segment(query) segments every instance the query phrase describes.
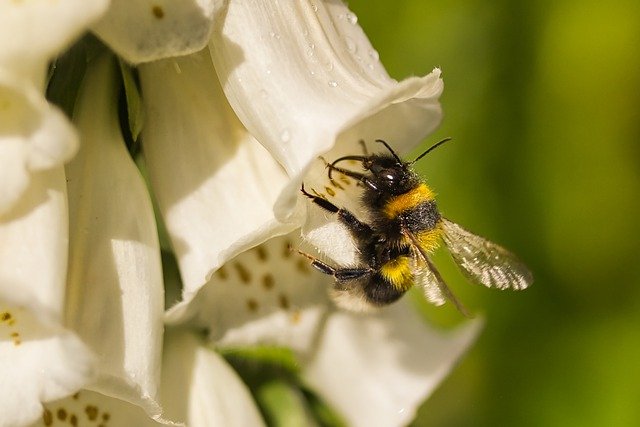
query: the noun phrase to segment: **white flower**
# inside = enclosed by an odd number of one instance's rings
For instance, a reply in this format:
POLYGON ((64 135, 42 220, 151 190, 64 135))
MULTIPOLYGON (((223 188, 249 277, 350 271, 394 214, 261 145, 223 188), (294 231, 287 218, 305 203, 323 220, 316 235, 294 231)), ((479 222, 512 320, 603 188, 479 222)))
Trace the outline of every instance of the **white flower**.
MULTIPOLYGON (((283 237, 274 237, 306 224, 306 240, 326 251, 339 263, 347 263, 354 253, 347 236, 323 215, 310 216, 298 192, 302 181, 321 190, 328 184, 323 163, 316 158, 322 154, 330 158, 359 149, 358 140, 388 139, 404 152, 437 126, 441 115, 438 99, 443 87, 437 70, 425 78, 414 78, 398 83, 388 77, 351 12, 338 2, 312 4, 232 1, 216 12, 217 19, 208 51, 141 65, 140 72, 146 110, 143 145, 152 184, 178 260, 183 283, 182 300, 167 313, 170 323, 188 322, 209 331, 209 339, 220 348, 267 345, 291 347, 301 360, 303 378, 353 425, 401 425, 411 420, 419 403, 436 386, 477 333, 478 324, 472 323, 451 336, 433 331, 403 302, 371 316, 335 312, 326 295, 331 281, 311 269, 307 260, 289 250, 301 244, 296 231, 283 237), (352 395, 341 379, 345 377, 368 379, 352 395), (345 360, 338 369, 334 358, 345 360)), ((336 191, 343 200, 354 196, 347 191, 336 191)))
POLYGON ((97 355, 97 379, 89 385, 90 389, 140 405, 152 416, 159 417, 160 411, 156 398, 159 380, 162 343, 163 286, 159 244, 152 205, 145 185, 125 146, 118 123, 116 79, 117 63, 109 55, 90 61, 76 104, 74 116, 82 144, 78 153, 66 168, 67 174, 70 217, 70 249, 67 288, 66 322, 97 355))

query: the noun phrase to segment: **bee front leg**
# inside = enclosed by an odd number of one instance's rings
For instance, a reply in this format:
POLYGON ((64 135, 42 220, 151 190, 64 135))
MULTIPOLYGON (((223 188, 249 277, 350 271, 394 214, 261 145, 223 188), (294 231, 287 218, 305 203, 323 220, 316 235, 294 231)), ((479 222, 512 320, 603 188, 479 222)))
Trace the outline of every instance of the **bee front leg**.
POLYGON ((373 229, 368 225, 359 220, 349 211, 343 208, 338 207, 328 200, 316 195, 310 193, 306 191, 303 184, 301 187, 302 194, 309 198, 314 203, 328 212, 337 214, 338 218, 350 231, 354 237, 359 240, 368 240, 374 233, 373 229))

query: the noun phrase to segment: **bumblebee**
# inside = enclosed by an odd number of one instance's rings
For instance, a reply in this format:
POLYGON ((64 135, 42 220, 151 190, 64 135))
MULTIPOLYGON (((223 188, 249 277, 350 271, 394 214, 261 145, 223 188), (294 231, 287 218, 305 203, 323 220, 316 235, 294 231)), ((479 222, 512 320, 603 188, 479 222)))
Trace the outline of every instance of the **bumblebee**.
POLYGON ((434 193, 412 168, 416 162, 449 139, 437 143, 410 162, 403 161, 385 141, 376 139, 389 151, 381 154, 369 154, 364 146, 364 154, 343 156, 327 164, 329 180, 335 172, 354 179, 363 187, 360 203, 370 219, 366 222, 359 220, 351 211, 339 207, 320 195, 307 192, 303 184, 300 192, 320 208, 332 214, 349 230, 357 249, 357 265, 345 267, 332 266, 308 254, 300 253, 311 260, 312 266, 321 272, 334 277, 335 281, 331 294, 335 302, 342 307, 359 310, 391 304, 397 300, 414 285, 421 286, 427 299, 438 306, 450 300, 462 314, 468 315, 465 309, 446 284, 429 256, 444 242, 461 271, 470 281, 491 288, 520 290, 528 287, 533 281, 532 274, 517 257, 502 247, 470 232, 441 215, 436 205, 434 193), (360 162, 362 172, 339 166, 344 161, 360 162))

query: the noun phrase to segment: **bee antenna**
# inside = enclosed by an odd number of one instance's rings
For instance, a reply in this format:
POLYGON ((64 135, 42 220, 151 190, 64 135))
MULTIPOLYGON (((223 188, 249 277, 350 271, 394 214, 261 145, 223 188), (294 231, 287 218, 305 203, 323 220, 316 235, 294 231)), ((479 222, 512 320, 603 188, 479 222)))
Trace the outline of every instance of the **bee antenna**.
POLYGON ((445 138, 433 145, 415 159, 409 163, 409 165, 413 165, 414 164, 426 155, 433 150, 446 142, 447 142, 453 139, 450 137, 446 137, 448 138, 445 138))
POLYGON ((403 163, 401 159, 399 157, 394 151, 388 144, 386 141, 379 139, 375 140, 375 141, 383 144, 390 152, 399 164, 401 164, 403 163))

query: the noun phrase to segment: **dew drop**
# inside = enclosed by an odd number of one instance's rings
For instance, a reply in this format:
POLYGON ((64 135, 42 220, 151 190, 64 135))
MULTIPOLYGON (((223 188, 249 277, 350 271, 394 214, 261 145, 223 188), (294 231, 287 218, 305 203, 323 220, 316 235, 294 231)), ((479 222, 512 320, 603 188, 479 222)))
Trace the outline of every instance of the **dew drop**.
POLYGON ((345 41, 347 48, 349 52, 354 53, 357 51, 357 46, 353 39, 352 39, 349 37, 345 37, 345 41))
POLYGON ((337 87, 338 85, 339 84, 335 81, 329 81, 328 84, 330 87, 337 87))
POLYGON ((372 50, 369 51, 369 57, 373 59, 375 61, 379 61, 379 53, 377 51, 372 49, 372 50))
POLYGON ((357 16, 355 14, 351 13, 347 13, 346 16, 347 19, 349 23, 353 25, 357 24, 358 20, 357 16))
POLYGON ((290 141, 291 137, 291 135, 288 129, 284 129, 286 130, 283 130, 280 136, 281 141, 285 143, 290 141))
POLYGON ((314 12, 317 12, 318 10, 318 8, 316 4, 312 4, 311 6, 314 12))

